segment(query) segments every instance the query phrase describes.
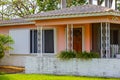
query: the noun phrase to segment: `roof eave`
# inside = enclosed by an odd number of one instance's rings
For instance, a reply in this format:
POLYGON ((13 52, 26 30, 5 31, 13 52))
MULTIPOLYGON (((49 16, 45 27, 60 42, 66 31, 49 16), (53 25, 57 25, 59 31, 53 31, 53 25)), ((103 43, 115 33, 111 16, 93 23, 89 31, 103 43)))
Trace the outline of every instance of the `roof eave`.
POLYGON ((5 24, 7 23, 3 24, 0 24, 0 26, 9 26, 20 25, 24 25, 35 24, 35 22, 29 22, 25 23, 13 23, 5 24))
POLYGON ((120 16, 120 13, 118 12, 102 12, 98 13, 87 13, 77 14, 67 15, 53 16, 49 16, 34 18, 36 17, 30 18, 25 19, 28 20, 33 21, 36 20, 41 20, 54 19, 67 18, 71 18, 82 17, 86 17, 99 16, 104 16, 111 15, 116 16, 120 16))

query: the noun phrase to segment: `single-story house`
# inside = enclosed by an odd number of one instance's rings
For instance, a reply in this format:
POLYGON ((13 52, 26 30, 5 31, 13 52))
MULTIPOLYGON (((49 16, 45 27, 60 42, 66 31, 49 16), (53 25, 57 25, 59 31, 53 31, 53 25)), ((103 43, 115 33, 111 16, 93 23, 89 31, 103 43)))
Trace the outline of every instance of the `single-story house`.
POLYGON ((119 52, 120 40, 120 12, 109 8, 95 5, 84 5, 80 6, 76 6, 68 8, 65 8, 58 10, 49 11, 41 13, 26 16, 25 18, 22 18, 4 21, 0 21, 0 34, 8 34, 14 39, 15 43, 11 46, 15 49, 6 54, 6 56, 0 61, 2 66, 3 65, 9 65, 24 66, 25 57, 28 56, 45 56, 52 57, 56 54, 64 50, 72 50, 79 51, 96 52, 100 54, 102 59, 103 58, 116 58, 119 52))

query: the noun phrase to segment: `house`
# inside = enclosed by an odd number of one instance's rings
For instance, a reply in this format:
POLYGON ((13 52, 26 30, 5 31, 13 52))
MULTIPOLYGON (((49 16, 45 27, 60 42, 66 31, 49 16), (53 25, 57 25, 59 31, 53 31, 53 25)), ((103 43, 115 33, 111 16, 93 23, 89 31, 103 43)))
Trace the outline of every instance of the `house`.
POLYGON ((50 11, 31 15, 27 16, 24 18, 17 19, 5 21, 1 21, 0 24, 0 33, 3 34, 9 34, 13 38, 15 42, 16 43, 12 45, 14 49, 14 50, 9 52, 1 61, 1 65, 7 65, 24 66, 24 63, 26 56, 39 56, 43 57, 45 56, 52 57, 56 54, 64 50, 70 50, 81 51, 86 51, 90 52, 90 51, 99 53, 101 56, 101 58, 115 58, 119 52, 120 40, 120 12, 114 10, 109 8, 95 5, 81 5, 83 6, 78 6, 74 7, 66 8, 59 10, 50 11))

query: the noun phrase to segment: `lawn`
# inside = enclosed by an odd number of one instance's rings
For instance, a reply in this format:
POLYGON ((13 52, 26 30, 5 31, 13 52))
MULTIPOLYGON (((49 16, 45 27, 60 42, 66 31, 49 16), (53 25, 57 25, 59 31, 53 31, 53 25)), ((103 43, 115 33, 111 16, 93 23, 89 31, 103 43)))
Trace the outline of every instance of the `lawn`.
POLYGON ((0 75, 0 80, 120 80, 120 79, 114 78, 101 78, 89 77, 85 77, 71 76, 61 76, 47 75, 33 74, 6 74, 4 75, 0 75))

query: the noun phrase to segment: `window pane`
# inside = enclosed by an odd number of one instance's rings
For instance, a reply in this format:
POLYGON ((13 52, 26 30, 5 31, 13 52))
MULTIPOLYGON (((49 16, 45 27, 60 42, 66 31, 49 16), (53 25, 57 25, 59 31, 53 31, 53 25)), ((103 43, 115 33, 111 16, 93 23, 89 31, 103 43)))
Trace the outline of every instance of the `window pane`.
MULTIPOLYGON (((54 32, 53 30, 43 30, 42 33, 42 52, 45 53, 54 53, 54 34, 53 36, 54 32)), ((30 53, 37 53, 37 46, 38 48, 37 43, 38 43, 37 36, 37 30, 30 30, 30 53)), ((40 53, 39 51, 38 53, 40 53)))
POLYGON ((30 30, 30 53, 37 53, 37 30, 30 30))
POLYGON ((54 53, 54 35, 52 34, 54 34, 53 31, 54 30, 45 30, 44 33, 44 53, 54 53))

